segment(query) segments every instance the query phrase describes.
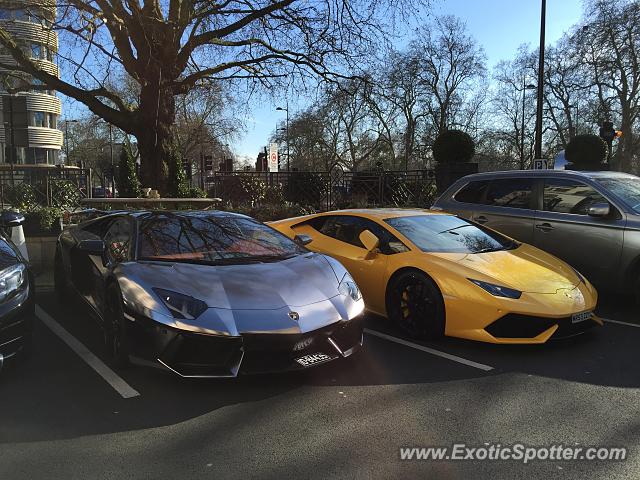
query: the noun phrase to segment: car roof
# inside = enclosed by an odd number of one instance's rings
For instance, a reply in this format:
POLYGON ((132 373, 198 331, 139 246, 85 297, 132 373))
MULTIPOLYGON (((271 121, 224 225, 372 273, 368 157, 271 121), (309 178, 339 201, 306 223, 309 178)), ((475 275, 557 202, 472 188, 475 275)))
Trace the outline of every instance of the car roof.
POLYGON ((133 211, 123 210, 118 210, 116 211, 104 211, 104 215, 100 215, 96 217, 86 220, 83 224, 110 217, 126 215, 137 220, 142 220, 150 218, 154 216, 159 216, 164 214, 168 214, 176 216, 203 217, 209 217, 213 216, 218 217, 237 217, 250 218, 245 215, 233 212, 214 210, 137 210, 133 211))
POLYGON ((433 211, 422 209, 383 208, 372 208, 368 209, 352 209, 336 210, 322 213, 317 216, 338 215, 352 215, 371 218, 382 219, 380 220, 391 218, 413 216, 436 215, 442 215, 447 213, 433 211))
POLYGON ((633 175, 621 172, 613 171, 590 171, 568 170, 555 170, 548 169, 544 170, 510 170, 483 172, 469 175, 463 178, 468 179, 476 179, 506 177, 504 178, 517 177, 535 177, 540 175, 562 177, 571 177, 602 178, 639 178, 633 175))

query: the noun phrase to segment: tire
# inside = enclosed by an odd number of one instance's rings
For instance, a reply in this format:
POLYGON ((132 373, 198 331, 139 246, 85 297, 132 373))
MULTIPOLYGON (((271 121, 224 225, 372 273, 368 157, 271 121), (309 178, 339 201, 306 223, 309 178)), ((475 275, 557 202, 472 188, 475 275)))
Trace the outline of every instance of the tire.
POLYGON ((388 317, 393 321, 406 333, 413 338, 424 339, 436 339, 444 336, 446 311, 441 293, 435 282, 424 273, 417 271, 407 271, 398 275, 389 286, 386 300, 388 317))
POLYGON ((69 299, 69 291, 68 282, 64 268, 61 251, 59 245, 56 249, 54 264, 54 287, 57 298, 62 303, 69 299))
POLYGON ((112 366, 118 369, 124 369, 130 365, 129 355, 130 353, 130 341, 124 316, 122 296, 119 287, 114 282, 107 287, 107 311, 105 315, 105 344, 107 355, 112 366))

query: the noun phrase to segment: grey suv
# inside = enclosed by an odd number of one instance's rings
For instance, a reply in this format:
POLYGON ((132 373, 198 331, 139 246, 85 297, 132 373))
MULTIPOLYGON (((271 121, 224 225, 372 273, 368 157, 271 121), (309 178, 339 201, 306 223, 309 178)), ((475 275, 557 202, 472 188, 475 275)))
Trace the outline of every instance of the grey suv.
POLYGON ((554 170, 527 170, 494 172, 469 175, 457 181, 436 200, 432 209, 447 211, 492 228, 523 242, 534 245, 566 261, 599 287, 634 293, 640 299, 640 177, 616 172, 585 172, 554 170))

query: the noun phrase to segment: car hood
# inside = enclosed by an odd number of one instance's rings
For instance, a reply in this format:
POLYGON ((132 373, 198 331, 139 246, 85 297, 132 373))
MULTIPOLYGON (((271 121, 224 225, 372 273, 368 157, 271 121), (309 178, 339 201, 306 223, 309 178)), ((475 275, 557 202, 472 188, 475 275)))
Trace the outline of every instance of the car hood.
POLYGON ((209 307, 248 310, 273 310, 285 307, 295 307, 308 305, 324 301, 338 295, 338 281, 334 271, 324 256, 316 254, 304 254, 280 262, 237 265, 213 266, 183 263, 138 262, 133 269, 128 269, 129 276, 135 272, 136 282, 147 287, 154 287, 179 292, 204 301, 209 307))
POLYGON ((433 254, 454 262, 464 268, 468 277, 501 285, 516 289, 523 292, 549 294, 555 293, 560 289, 574 289, 581 281, 575 272, 568 264, 545 252, 527 244, 523 244, 516 249, 474 254, 433 254), (474 271, 478 274, 473 278, 474 271))

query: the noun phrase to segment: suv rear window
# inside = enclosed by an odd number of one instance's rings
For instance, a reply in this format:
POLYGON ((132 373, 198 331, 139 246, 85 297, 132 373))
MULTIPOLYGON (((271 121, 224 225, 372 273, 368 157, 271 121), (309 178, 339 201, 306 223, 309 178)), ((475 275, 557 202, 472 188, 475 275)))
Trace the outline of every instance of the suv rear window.
POLYGON ((483 202, 483 197, 489 183, 488 181, 472 181, 460 190, 454 197, 456 201, 464 203, 478 204, 483 202))

